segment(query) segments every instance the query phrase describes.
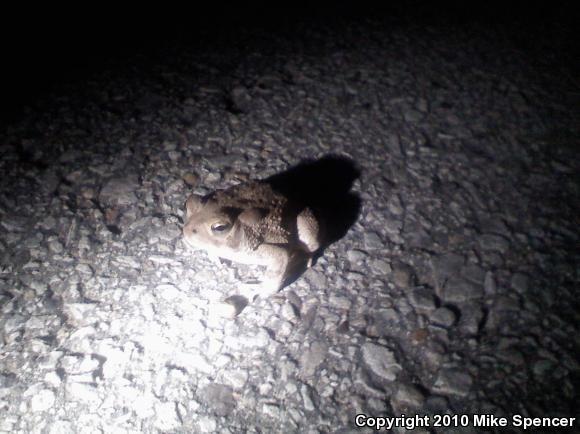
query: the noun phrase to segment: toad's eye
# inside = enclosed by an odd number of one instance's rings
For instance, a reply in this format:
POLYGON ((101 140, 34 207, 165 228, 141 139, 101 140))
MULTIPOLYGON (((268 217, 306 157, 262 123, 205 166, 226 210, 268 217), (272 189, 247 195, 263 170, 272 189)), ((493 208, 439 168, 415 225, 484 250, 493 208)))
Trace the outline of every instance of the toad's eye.
POLYGON ((228 231, 231 228, 231 224, 227 222, 217 222, 211 225, 211 229, 214 234, 223 234, 228 231))

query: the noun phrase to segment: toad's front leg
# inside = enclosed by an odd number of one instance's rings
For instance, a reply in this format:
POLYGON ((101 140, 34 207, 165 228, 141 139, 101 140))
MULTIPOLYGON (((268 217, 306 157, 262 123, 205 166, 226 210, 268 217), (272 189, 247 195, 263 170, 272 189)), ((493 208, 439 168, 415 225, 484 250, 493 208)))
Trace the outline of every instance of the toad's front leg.
POLYGON ((264 298, 271 296, 288 284, 291 279, 295 277, 306 268, 306 264, 309 256, 306 252, 299 248, 289 248, 288 246, 275 244, 262 244, 256 251, 262 260, 261 263, 266 265, 267 269, 263 279, 259 284, 247 287, 246 295, 251 301, 257 296, 264 298))
POLYGON ((256 252, 260 257, 267 268, 263 279, 257 287, 250 300, 257 296, 265 298, 274 294, 284 287, 289 276, 293 255, 291 251, 288 247, 274 244, 262 244, 257 248, 256 252))
POLYGON ((291 249, 283 245, 267 244, 263 244, 255 251, 262 258, 261 264, 266 265, 267 269, 264 277, 262 281, 258 283, 249 283, 241 284, 239 288, 239 294, 228 297, 224 302, 220 303, 216 311, 221 316, 233 318, 239 314, 247 305, 258 297, 262 298, 266 298, 276 293, 286 285, 290 279, 306 269, 306 265, 310 255, 301 249, 291 249))

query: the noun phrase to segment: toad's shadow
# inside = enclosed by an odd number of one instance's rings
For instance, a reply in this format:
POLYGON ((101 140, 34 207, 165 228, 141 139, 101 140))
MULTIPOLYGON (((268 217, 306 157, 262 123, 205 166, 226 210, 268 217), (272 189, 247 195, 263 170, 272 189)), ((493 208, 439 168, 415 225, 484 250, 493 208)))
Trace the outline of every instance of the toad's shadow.
POLYGON ((309 207, 324 225, 325 229, 322 241, 322 249, 344 236, 357 219, 360 209, 361 201, 358 195, 350 191, 354 182, 361 174, 352 160, 342 156, 329 155, 316 160, 306 160, 287 170, 263 180, 271 185, 273 189, 281 193, 289 199, 309 207))

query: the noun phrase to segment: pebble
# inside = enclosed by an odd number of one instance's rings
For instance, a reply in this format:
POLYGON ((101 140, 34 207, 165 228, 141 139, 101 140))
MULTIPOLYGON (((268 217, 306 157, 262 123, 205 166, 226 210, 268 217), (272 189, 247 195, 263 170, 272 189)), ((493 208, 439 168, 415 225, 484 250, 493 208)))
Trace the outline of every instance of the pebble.
POLYGON ((393 269, 392 276, 394 282, 396 286, 403 289, 407 289, 413 286, 415 278, 413 270, 410 266, 406 264, 402 264, 398 263, 393 265, 393 269))
POLYGON ((408 298, 411 305, 416 308, 430 311, 436 308, 437 300, 435 295, 431 289, 427 288, 419 287, 411 290, 408 294, 408 298))
POLYGON ((449 408, 449 401, 446 397, 438 395, 432 395, 427 397, 425 401, 424 406, 425 410, 431 414, 436 414, 443 415, 448 413, 450 409, 449 408))
POLYGON ((461 275, 466 279, 476 284, 483 284, 486 273, 484 269, 478 265, 474 264, 468 264, 461 269, 461 275))
POLYGON ((195 188, 199 183, 200 180, 198 175, 193 173, 186 173, 183 177, 183 181, 191 188, 195 188))
POLYGON ((432 324, 446 328, 453 326, 457 322, 457 317, 455 313, 450 309, 446 307, 441 307, 431 312, 429 319, 432 324))
POLYGON ((369 262, 370 267, 375 273, 382 274, 387 274, 391 272, 392 270, 391 266, 388 261, 381 259, 375 259, 369 262))
POLYGON ((181 426, 180 420, 176 410, 176 402, 160 402, 155 405, 155 426, 160 430, 167 431, 174 430, 181 426))
POLYGON ((57 223, 56 219, 52 216, 47 216, 42 220, 37 223, 38 227, 47 231, 51 231, 55 229, 57 225, 57 223))
POLYGON ((488 296, 492 296, 497 293, 496 281, 492 272, 488 271, 485 275, 484 282, 484 291, 487 297, 488 296))
POLYGON ((280 311, 282 318, 292 322, 297 320, 298 318, 297 312, 296 309, 293 304, 287 302, 282 305, 281 312, 280 311))
POLYGON ((204 433, 215 433, 217 430, 217 421, 213 417, 205 415, 200 415, 197 420, 197 425, 199 429, 199 432, 204 433))
POLYGON ((363 234, 363 238, 364 246, 366 250, 374 250, 381 249, 385 246, 380 236, 375 232, 367 232, 363 234))
POLYGON ((300 387, 300 393, 302 398, 303 404, 303 408, 307 411, 311 412, 315 410, 316 408, 313 401, 312 396, 312 392, 310 388, 310 387, 303 383, 300 387))
POLYGON ((461 397, 466 397, 470 392, 473 382, 472 377, 467 373, 461 370, 452 368, 444 368, 439 371, 432 392, 445 395, 453 395, 461 397))
POLYGON ((348 250, 347 253, 347 258, 350 262, 355 263, 363 262, 368 255, 367 253, 361 250, 354 249, 352 250, 348 250))
POLYGON ((226 416, 230 414, 235 407, 235 403, 232 386, 216 383, 210 383, 201 390, 198 395, 201 400, 212 409, 215 414, 219 416, 226 416))
POLYGON ((478 285, 459 277, 451 277, 446 283, 443 289, 442 297, 446 302, 455 303, 459 303, 475 299, 479 299, 483 297, 484 293, 484 289, 482 285, 478 285))
POLYGON ((36 393, 31 399, 30 403, 30 407, 32 412, 41 412, 45 411, 49 409, 54 405, 55 399, 55 394, 51 390, 45 389, 36 393))
POLYGON ((238 370, 233 371, 226 371, 222 374, 225 382, 233 388, 233 389, 238 390, 242 389, 246 384, 248 380, 249 376, 248 371, 238 370))
POLYGON ((423 405, 425 398, 424 393, 416 386, 411 384, 407 384, 401 383, 398 387, 396 392, 392 400, 398 405, 402 404, 408 406, 412 408, 419 408, 423 405))
POLYGON ((68 399, 76 400, 83 403, 93 405, 98 405, 101 401, 96 387, 88 383, 74 382, 67 382, 65 385, 65 392, 68 399))
POLYGON ((504 237, 500 235, 492 234, 483 234, 479 239, 479 243, 483 250, 488 250, 497 251, 503 253, 509 249, 510 245, 509 241, 504 237))
POLYGON ((35 291, 35 293, 39 296, 45 293, 48 289, 48 285, 47 283, 40 280, 34 279, 33 277, 29 276, 22 276, 21 281, 35 291))
POLYGON ((48 245, 49 251, 55 254, 60 254, 64 252, 64 247, 62 243, 57 239, 53 237, 52 237, 48 239, 48 245))
POLYGON ((520 273, 514 273, 511 278, 511 287, 521 294, 525 294, 528 290, 529 286, 529 279, 527 275, 520 273))
POLYGON ((394 381, 402 368, 397 362, 394 354, 390 349, 371 343, 365 343, 362 348, 362 356, 365 363, 372 372, 382 378, 388 381, 394 381))
POLYGON ((236 86, 230 91, 230 95, 231 110, 235 113, 246 113, 250 111, 252 106, 252 98, 249 93, 247 88, 242 86, 236 86))
POLYGON ((307 350, 303 352, 300 361, 300 369, 303 377, 306 378, 313 376, 315 372, 319 365, 323 363, 328 351, 328 346, 326 343, 319 341, 314 341, 307 350))
POLYGON ((102 205, 106 207, 123 206, 129 206, 137 203, 138 199, 134 192, 140 187, 137 175, 128 175, 122 178, 115 178, 111 179, 104 184, 99 194, 99 200, 102 205))
POLYGON ((264 403, 262 406, 262 410, 261 413, 275 420, 280 420, 282 417, 282 412, 280 408, 277 404, 264 403))
POLYGON ((433 261, 435 270, 441 283, 447 279, 458 274, 461 270, 465 261, 464 256, 457 254, 452 253, 436 257, 433 261))
POLYGON ((482 321, 484 318, 484 312, 481 306, 477 303, 466 303, 464 304, 457 305, 461 312, 461 315, 457 326, 461 331, 467 335, 476 335, 479 331, 482 325, 482 321))
POLYGON ((63 305, 63 311, 67 317, 67 322, 72 325, 77 326, 86 326, 92 324, 96 319, 95 315, 96 313, 96 305, 87 303, 67 303, 63 305))
POLYGON ((304 274, 304 278, 311 284, 313 288, 324 288, 327 284, 327 280, 325 274, 312 268, 311 268, 304 274))
POLYGON ((73 425, 70 421, 66 420, 57 420, 53 422, 51 427, 49 432, 48 430, 48 434, 67 434, 71 433, 75 430, 73 425))

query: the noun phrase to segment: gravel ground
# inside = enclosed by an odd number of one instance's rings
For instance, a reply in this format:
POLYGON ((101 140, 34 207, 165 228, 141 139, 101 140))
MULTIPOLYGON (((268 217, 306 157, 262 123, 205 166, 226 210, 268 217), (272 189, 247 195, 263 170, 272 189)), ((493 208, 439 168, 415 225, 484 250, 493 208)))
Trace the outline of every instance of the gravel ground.
MULTIPOLYGON (((579 267, 580 185, 578 89, 573 59, 563 47, 569 39, 566 29, 517 27, 479 22, 450 26, 374 18, 297 24, 289 31, 248 30, 197 44, 167 44, 102 66, 100 70, 62 82, 53 92, 3 129, 0 141, 0 433, 328 433, 373 432, 354 425, 355 416, 475 414, 576 417, 579 397, 579 267), (211 261, 205 253, 188 251, 181 238, 185 199, 191 191, 203 193, 250 178, 266 178, 306 162, 332 161, 334 155, 359 174, 350 191, 361 201, 357 219, 342 238, 329 246, 312 268, 274 297, 253 302, 233 321, 211 315, 211 304, 234 292, 241 281, 262 271, 257 267, 211 261)), ((430 428, 413 432, 496 432, 499 428, 430 428)))

